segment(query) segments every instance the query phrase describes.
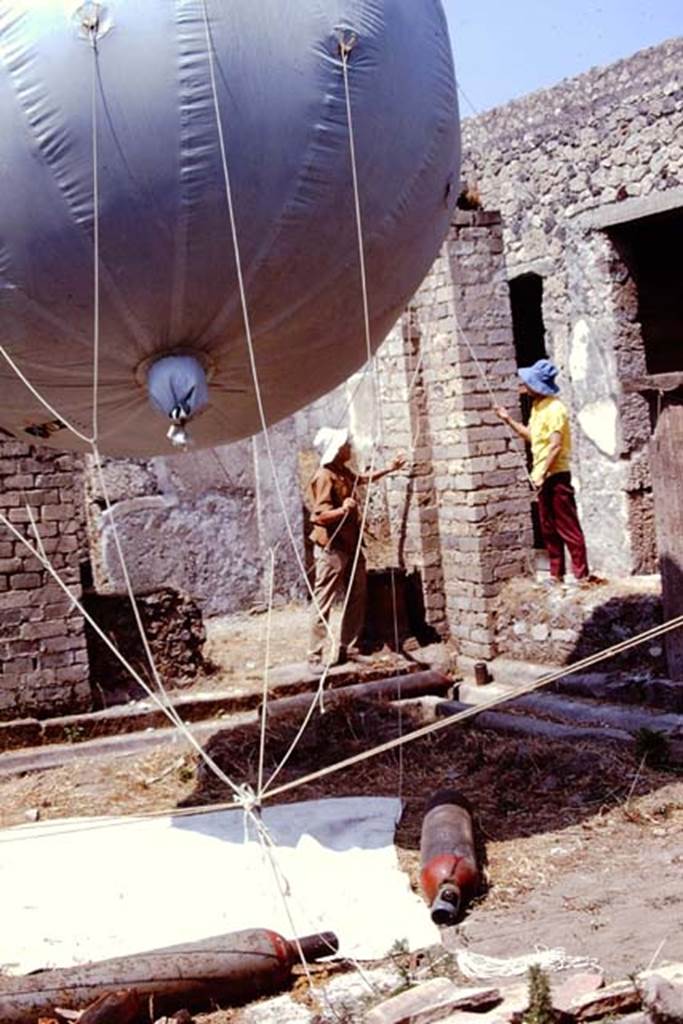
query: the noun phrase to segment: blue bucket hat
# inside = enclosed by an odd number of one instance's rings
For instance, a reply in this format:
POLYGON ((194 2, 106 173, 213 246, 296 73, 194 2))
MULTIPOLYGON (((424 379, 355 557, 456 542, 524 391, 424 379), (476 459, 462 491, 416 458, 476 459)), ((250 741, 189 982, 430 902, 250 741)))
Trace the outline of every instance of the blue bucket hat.
POLYGON ((560 390, 555 381, 558 371, 555 365, 548 359, 541 359, 529 367, 523 367, 518 370, 518 374, 525 385, 538 394, 548 396, 558 394, 560 390))

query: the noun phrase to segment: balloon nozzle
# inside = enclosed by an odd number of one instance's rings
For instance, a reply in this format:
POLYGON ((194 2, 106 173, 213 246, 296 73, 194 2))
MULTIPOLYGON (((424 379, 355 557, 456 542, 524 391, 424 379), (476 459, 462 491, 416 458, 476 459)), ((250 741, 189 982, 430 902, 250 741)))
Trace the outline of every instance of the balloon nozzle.
POLYGON ((166 435, 173 446, 179 448, 186 448, 191 442, 186 426, 208 403, 208 391, 205 370, 196 357, 189 355, 179 355, 175 354, 159 358, 148 370, 147 381, 150 397, 155 406, 166 415, 171 423, 166 435))
POLYGON ((167 433, 167 437, 171 442, 172 445, 177 448, 186 448, 190 443, 190 437, 183 425, 174 423, 172 424, 167 433))
POLYGON ((191 416, 191 411, 182 403, 180 403, 172 409, 170 414, 171 424, 167 432, 167 436, 171 443, 174 447, 183 448, 187 447, 190 443, 190 436, 186 429, 186 425, 191 416))

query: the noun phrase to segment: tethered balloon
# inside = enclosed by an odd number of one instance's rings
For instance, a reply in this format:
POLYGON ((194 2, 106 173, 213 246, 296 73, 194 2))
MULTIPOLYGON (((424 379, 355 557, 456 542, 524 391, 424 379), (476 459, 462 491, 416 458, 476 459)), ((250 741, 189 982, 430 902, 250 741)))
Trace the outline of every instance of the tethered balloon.
POLYGON ((0 343, 9 359, 0 358, 0 426, 8 434, 65 448, 86 448, 96 404, 99 448, 111 454, 142 456, 168 451, 168 419, 181 434, 188 418, 194 443, 202 447, 246 437, 262 427, 252 373, 256 369, 265 421, 274 423, 342 382, 367 359, 356 199, 359 203, 367 284, 370 348, 381 342, 431 264, 446 232, 457 191, 459 146, 456 92, 446 23, 439 0, 259 0, 259 4, 194 0, 115 0, 77 5, 51 0, 12 0, 0 11, 0 166, 0 343), (358 188, 354 191, 349 139, 354 138, 358 188), (246 305, 253 339, 253 367, 244 326, 246 305), (97 389, 93 388, 93 347, 98 336, 97 389), (240 293, 235 240, 244 284, 240 293))

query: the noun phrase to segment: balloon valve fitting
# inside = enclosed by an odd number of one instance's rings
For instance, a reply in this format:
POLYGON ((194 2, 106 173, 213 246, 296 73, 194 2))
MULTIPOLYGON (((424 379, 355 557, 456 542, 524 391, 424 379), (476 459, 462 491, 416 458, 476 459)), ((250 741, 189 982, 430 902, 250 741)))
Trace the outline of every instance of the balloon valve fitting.
POLYGON ((80 7, 78 13, 81 19, 81 25, 84 32, 93 36, 97 35, 100 25, 100 12, 101 4, 96 2, 87 2, 80 7))
POLYGON ((185 425, 189 422, 190 417, 186 409, 180 404, 173 408, 170 414, 171 424, 167 432, 167 437, 175 448, 187 448, 191 442, 191 439, 185 425))

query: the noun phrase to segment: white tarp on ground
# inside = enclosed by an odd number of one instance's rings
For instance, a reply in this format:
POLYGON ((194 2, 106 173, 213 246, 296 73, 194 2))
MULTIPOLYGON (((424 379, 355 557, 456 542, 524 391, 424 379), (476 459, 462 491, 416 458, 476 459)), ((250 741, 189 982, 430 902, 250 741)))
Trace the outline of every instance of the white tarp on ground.
MULTIPOLYGON (((41 968, 65 966, 187 942, 251 927, 267 927, 291 938, 293 929, 269 859, 252 830, 246 835, 244 815, 238 811, 206 812, 191 817, 171 816, 118 825, 121 819, 84 819, 46 822, 0 832, 0 970, 4 965, 14 974, 41 968)), ((276 846, 274 856, 290 894, 287 901, 295 932, 300 936, 328 929, 338 934, 341 954, 363 960, 384 957, 395 941, 405 939, 413 950, 439 941, 425 904, 410 889, 407 876, 399 870, 393 839, 401 802, 390 798, 337 798, 264 808, 263 819, 276 846)))

